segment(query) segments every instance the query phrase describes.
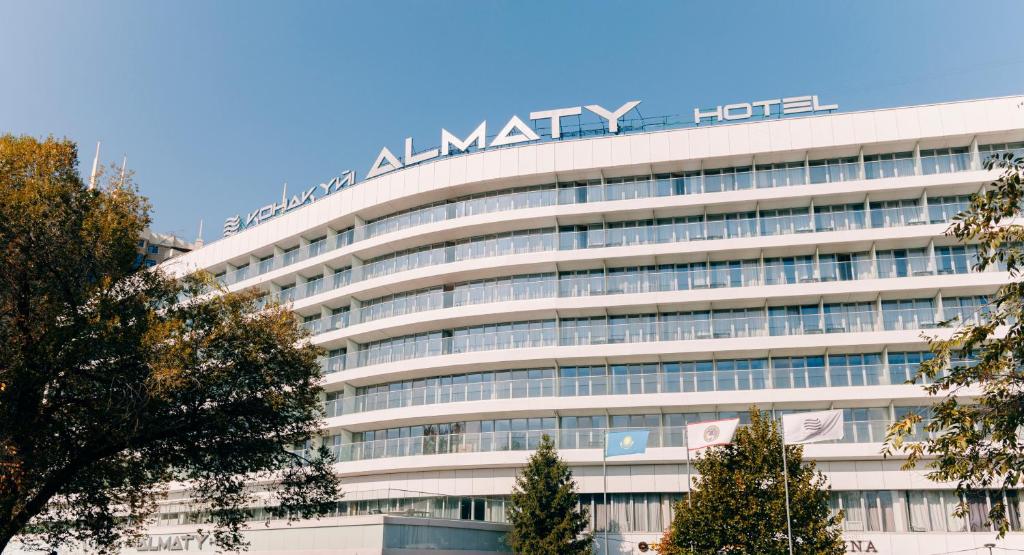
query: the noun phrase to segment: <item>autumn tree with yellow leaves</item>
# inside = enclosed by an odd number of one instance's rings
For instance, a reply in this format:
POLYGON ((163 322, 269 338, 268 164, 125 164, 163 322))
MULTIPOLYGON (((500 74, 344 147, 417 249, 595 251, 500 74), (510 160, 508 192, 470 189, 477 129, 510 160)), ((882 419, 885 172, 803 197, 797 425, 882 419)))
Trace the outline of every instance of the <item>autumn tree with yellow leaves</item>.
POLYGON ((195 503, 210 515, 214 542, 224 549, 240 548, 247 508, 262 483, 276 516, 296 518, 323 514, 337 498, 337 482, 324 449, 310 456, 287 449, 318 434, 321 422, 318 350, 307 343, 290 313, 281 307, 259 308, 253 294, 214 292, 211 278, 198 275, 175 279, 157 270, 140 269, 135 261, 137 241, 149 222, 149 206, 133 184, 131 175, 116 175, 90 190, 77 172, 77 148, 71 141, 0 136, 0 552, 15 538, 24 545, 49 549, 76 543, 97 551, 115 551, 132 542, 145 527, 169 481, 185 482, 195 503))

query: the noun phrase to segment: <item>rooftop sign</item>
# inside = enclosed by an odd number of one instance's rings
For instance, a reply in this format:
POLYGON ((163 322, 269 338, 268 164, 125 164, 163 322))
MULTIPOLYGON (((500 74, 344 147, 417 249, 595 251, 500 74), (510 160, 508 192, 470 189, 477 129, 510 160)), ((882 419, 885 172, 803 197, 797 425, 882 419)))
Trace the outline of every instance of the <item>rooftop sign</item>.
MULTIPOLYGON (((387 147, 383 147, 368 173, 366 178, 371 178, 400 168, 450 154, 454 146, 456 150, 464 152, 475 146, 476 150, 536 141, 541 139, 534 129, 526 124, 517 116, 512 116, 493 139, 487 144, 487 120, 480 123, 474 131, 464 139, 459 139, 445 128, 440 129, 441 146, 414 154, 412 137, 405 139, 404 162, 399 160, 387 147)), ((561 121, 563 117, 582 115, 582 106, 530 112, 530 120, 550 120, 551 139, 561 138, 561 121)), ((618 133, 620 118, 641 103, 636 100, 626 103, 614 110, 608 110, 599 105, 586 105, 586 109, 607 121, 608 133, 618 133)))
POLYGON ((746 102, 718 106, 712 110, 703 111, 698 108, 694 108, 694 124, 700 124, 706 121, 712 123, 749 119, 756 116, 767 118, 776 115, 785 115, 837 110, 839 104, 821 105, 817 95, 804 96, 746 102), (772 106, 779 106, 773 111, 772 106))
MULTIPOLYGON (((638 118, 639 125, 623 125, 623 117, 642 102, 633 99, 612 110, 596 104, 535 111, 529 114, 530 125, 514 114, 493 137, 488 137, 488 124, 485 119, 472 132, 461 138, 444 128, 440 129, 440 146, 416 152, 412 137, 405 138, 403 155, 400 159, 387 146, 383 147, 366 174, 366 180, 395 170, 428 161, 458 154, 545 140, 557 140, 567 136, 575 137, 695 126, 750 119, 783 117, 788 115, 837 110, 838 104, 822 105, 817 95, 804 96, 745 102, 717 106, 713 109, 694 108, 692 122, 670 117, 638 118), (584 113, 590 113, 598 122, 586 128, 579 120, 584 113)), ((283 192, 281 202, 268 204, 242 216, 236 215, 226 219, 223 229, 224 236, 228 236, 311 203, 356 184, 356 171, 346 170, 329 181, 305 189, 290 198, 283 192)))

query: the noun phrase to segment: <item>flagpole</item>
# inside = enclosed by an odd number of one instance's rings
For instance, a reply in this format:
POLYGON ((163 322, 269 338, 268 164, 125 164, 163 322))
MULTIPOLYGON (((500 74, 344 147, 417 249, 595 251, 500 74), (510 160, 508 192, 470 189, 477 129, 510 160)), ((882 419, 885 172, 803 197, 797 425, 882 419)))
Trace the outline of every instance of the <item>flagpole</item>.
MULTIPOLYGON (((686 442, 685 446, 686 450, 687 480, 687 496, 688 508, 692 510, 692 491, 691 468, 691 461, 689 453, 690 449, 689 446, 689 432, 687 429, 686 434, 686 442)), ((694 552, 692 539, 690 545, 690 551, 694 552)))
POLYGON ((603 502, 605 510, 604 541, 604 555, 610 555, 610 551, 608 547, 608 530, 610 522, 610 508, 608 504, 607 481, 607 468, 606 464, 608 445, 608 433, 606 430, 604 444, 602 452, 603 486, 603 502))
MULTIPOLYGON (((610 453, 611 439, 611 433, 606 428, 604 434, 602 458, 603 492, 603 500, 605 511, 604 534, 604 546, 603 551, 604 555, 610 555, 609 533, 610 525, 610 515, 611 509, 608 498, 607 475, 607 456, 640 455, 646 452, 650 430, 645 429, 633 432, 638 433, 641 441, 635 441, 632 433, 628 431, 624 432, 614 432, 618 434, 624 435, 621 441, 617 438, 617 448, 615 453, 610 453)), ((618 539, 620 543, 624 540, 618 539)))
POLYGON ((781 434, 783 471, 784 477, 785 506, 786 510, 787 535, 789 555, 794 555, 790 511, 790 501, 788 487, 788 467, 785 446, 786 448, 784 429, 781 434))
POLYGON ((687 474, 687 496, 688 506, 692 509, 692 490, 691 471, 691 467, 689 451, 690 450, 688 446, 689 442, 688 432, 687 434, 686 456, 687 474))

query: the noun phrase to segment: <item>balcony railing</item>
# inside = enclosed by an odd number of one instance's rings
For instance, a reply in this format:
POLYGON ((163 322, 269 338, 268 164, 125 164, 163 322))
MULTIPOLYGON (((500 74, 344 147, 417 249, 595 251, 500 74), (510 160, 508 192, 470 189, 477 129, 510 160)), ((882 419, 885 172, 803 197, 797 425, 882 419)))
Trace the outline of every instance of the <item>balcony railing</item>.
POLYGON ((450 403, 534 398, 653 394, 662 393, 730 391, 883 385, 903 383, 908 377, 903 377, 904 368, 895 369, 894 382, 883 364, 849 365, 804 365, 788 367, 764 365, 756 368, 706 371, 660 372, 621 375, 609 374, 593 376, 498 380, 398 389, 327 400, 323 406, 328 417, 381 410, 450 403))
MULTIPOLYGON (((370 261, 354 269, 348 268, 329 276, 305 283, 303 287, 289 287, 278 293, 277 298, 282 302, 290 302, 360 281, 423 267, 475 259, 516 254, 667 243, 683 241, 813 232, 815 228, 809 215, 787 215, 723 221, 720 226, 710 219, 693 222, 688 218, 677 218, 672 223, 628 222, 630 226, 616 224, 600 229, 581 231, 557 231, 546 229, 509 233, 491 237, 477 238, 449 245, 427 247, 404 253, 398 253, 370 261)), ((880 208, 868 210, 869 219, 857 218, 866 226, 868 220, 873 228, 929 223, 920 207, 908 208, 880 208)), ((962 205, 957 203, 954 208, 942 212, 955 214, 962 205)))
POLYGON ((685 175, 642 176, 612 179, 593 183, 563 183, 519 188, 478 195, 430 205, 384 217, 292 249, 257 262, 255 267, 238 268, 221 276, 222 283, 229 285, 380 235, 431 223, 481 214, 536 207, 731 191, 758 188, 772 188, 853 180, 862 178, 871 179, 916 175, 919 161, 922 174, 959 172, 972 169, 970 154, 966 152, 944 153, 929 151, 935 154, 924 154, 918 159, 889 155, 886 159, 867 159, 861 168, 860 162, 837 160, 815 160, 808 163, 792 163, 740 168, 709 169, 685 175))
MULTIPOLYGON (((542 436, 547 435, 555 440, 559 449, 603 449, 606 433, 611 432, 638 430, 634 428, 592 428, 565 430, 554 429, 448 434, 376 440, 343 444, 333 447, 335 458, 342 462, 387 458, 432 455, 535 450, 539 446, 542 436)), ((892 421, 888 420, 844 421, 844 439, 828 443, 882 443, 892 421)), ((686 426, 649 428, 648 447, 684 447, 686 443, 686 426)), ((912 439, 924 438, 924 433, 919 427, 912 439)))
POLYGON ((964 314, 976 319, 984 308, 984 297, 948 298, 956 303, 945 310, 946 318, 942 318, 933 299, 911 299, 900 301, 883 301, 881 310, 875 302, 810 304, 806 305, 715 310, 610 317, 606 320, 584 319, 543 320, 505 323, 435 331, 362 344, 358 351, 348 353, 342 367, 352 368, 420 358, 483 351, 564 346, 575 346, 773 336, 868 332, 886 330, 930 329, 951 316, 964 314))

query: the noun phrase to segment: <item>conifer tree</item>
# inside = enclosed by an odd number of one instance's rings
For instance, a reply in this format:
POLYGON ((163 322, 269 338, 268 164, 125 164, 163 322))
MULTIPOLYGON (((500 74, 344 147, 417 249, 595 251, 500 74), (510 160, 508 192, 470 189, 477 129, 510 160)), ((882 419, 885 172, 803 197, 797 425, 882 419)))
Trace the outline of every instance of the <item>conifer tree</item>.
POLYGON ((579 508, 579 499, 571 470, 559 456, 550 436, 544 435, 540 445, 518 476, 512 493, 507 515, 512 528, 505 540, 514 553, 526 555, 590 555, 593 538, 584 533, 588 525, 588 511, 579 508))
MULTIPOLYGON (((685 500, 678 503, 671 527, 657 547, 662 555, 715 555, 721 553, 755 555, 787 555, 788 549, 781 438, 777 423, 759 414, 756 409, 751 411, 751 424, 739 428, 732 444, 710 449, 696 459, 695 466, 699 474, 692 487, 692 506, 685 500)), ((827 481, 813 463, 802 461, 802 446, 786 446, 794 553, 802 555, 841 555, 846 551, 839 526, 840 516, 830 516, 827 481)))

